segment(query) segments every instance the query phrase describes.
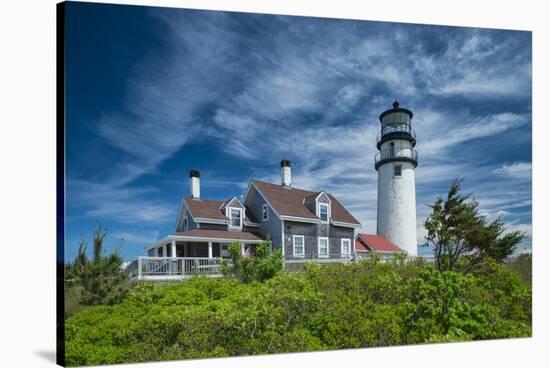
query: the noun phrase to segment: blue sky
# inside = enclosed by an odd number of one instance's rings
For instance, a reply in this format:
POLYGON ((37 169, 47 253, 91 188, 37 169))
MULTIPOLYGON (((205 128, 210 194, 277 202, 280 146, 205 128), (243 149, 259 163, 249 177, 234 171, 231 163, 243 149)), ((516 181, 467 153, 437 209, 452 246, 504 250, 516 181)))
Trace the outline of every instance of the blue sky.
POLYGON ((234 195, 242 196, 250 177, 280 182, 279 161, 284 158, 292 160, 294 187, 332 192, 363 224, 363 231, 375 233, 377 178, 374 163, 379 113, 390 107, 396 94, 402 106, 413 110, 419 157, 417 172, 417 216, 419 244, 425 235, 422 225, 435 198, 445 194, 453 177, 463 178, 465 191, 472 192, 490 220, 501 215, 508 231, 521 230, 528 235, 520 250, 531 248, 531 32, 298 17, 115 5, 69 3, 67 9, 67 152, 67 218, 66 259, 73 259, 81 236, 89 242, 97 220, 110 230, 105 247, 109 252, 123 243, 122 252, 125 259, 144 254, 143 247, 173 231, 181 197, 189 193, 188 174, 190 169, 201 170, 201 197, 222 200, 234 195))

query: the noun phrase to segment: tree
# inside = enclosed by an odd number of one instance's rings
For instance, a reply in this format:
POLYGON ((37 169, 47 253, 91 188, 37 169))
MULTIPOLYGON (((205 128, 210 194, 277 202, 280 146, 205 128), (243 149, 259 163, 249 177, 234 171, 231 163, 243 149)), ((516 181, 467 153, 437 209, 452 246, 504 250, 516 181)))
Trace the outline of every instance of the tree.
POLYGON ((461 181, 456 179, 451 184, 446 200, 439 197, 431 207, 433 211, 424 224, 427 231, 425 246, 433 246, 436 265, 439 270, 453 270, 465 272, 470 271, 489 257, 500 263, 513 253, 519 243, 526 237, 522 232, 516 231, 505 234, 504 224, 500 216, 490 223, 485 216, 479 213, 479 203, 468 194, 461 194, 461 181))
POLYGON ((255 248, 254 252, 249 256, 244 256, 241 251, 241 242, 236 242, 230 245, 229 250, 232 262, 229 265, 225 260, 222 266, 222 270, 225 275, 232 275, 240 281, 244 283, 249 283, 255 280, 260 281, 264 281, 273 277, 276 273, 282 269, 283 261, 281 251, 270 252, 269 243, 269 238, 255 248))
POLYGON ((123 260, 118 249, 114 252, 107 256, 104 255, 103 246, 104 240, 107 235, 107 230, 102 228, 102 226, 99 222, 93 234, 93 257, 90 261, 86 253, 87 245, 86 241, 82 239, 79 245, 79 251, 73 262, 66 266, 66 278, 73 281, 76 286, 80 288, 80 303, 86 305, 94 305, 103 304, 110 305, 120 302, 127 292, 127 275, 122 269, 123 260))

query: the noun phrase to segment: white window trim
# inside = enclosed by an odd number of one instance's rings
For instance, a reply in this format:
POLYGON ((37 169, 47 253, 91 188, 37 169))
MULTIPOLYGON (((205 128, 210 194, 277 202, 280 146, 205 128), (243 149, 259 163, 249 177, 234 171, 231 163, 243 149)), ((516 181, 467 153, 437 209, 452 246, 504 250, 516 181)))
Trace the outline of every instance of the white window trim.
POLYGON ((330 203, 318 202, 318 206, 317 204, 318 210, 318 215, 321 221, 321 223, 328 224, 330 221, 330 216, 331 208, 330 203), (327 220, 325 221, 321 219, 321 210, 320 212, 321 206, 326 206, 327 208, 327 220))
POLYGON ((229 228, 232 229, 242 229, 243 221, 243 212, 242 208, 234 207, 227 207, 229 220, 229 228), (232 215, 232 210, 236 210, 240 212, 240 222, 239 226, 236 226, 232 225, 232 220, 231 213, 232 215))
POLYGON ((351 255, 351 245, 352 243, 350 238, 341 238, 341 257, 345 258, 346 257, 350 257, 351 255), (348 253, 344 253, 343 251, 344 247, 344 242, 345 242, 347 241, 349 245, 348 248, 348 253))
POLYGON ((318 237, 318 257, 321 258, 328 258, 330 253, 330 247, 329 238, 327 237, 318 237), (321 240, 326 240, 327 242, 327 253, 326 255, 322 255, 320 251, 321 247, 320 248, 321 240))
POLYGON ((305 255, 305 237, 302 235, 294 235, 293 238, 293 256, 296 257, 304 257, 305 255), (301 238, 302 240, 302 254, 297 254, 296 251, 296 240, 297 238, 301 238))
POLYGON ((262 205, 262 221, 264 222, 269 220, 269 208, 267 203, 262 205), (264 217, 264 210, 266 214, 266 215, 265 219, 264 217))

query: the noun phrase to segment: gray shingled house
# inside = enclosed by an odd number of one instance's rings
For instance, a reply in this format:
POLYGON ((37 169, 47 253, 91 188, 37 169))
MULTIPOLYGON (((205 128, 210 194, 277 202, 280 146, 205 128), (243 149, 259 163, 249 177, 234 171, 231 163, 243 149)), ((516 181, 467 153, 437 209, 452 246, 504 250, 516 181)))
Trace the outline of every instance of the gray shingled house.
POLYGON ((281 184, 274 184, 254 179, 250 181, 242 201, 235 196, 224 201, 200 198, 200 173, 194 169, 190 173, 191 194, 182 199, 174 233, 147 247, 147 257, 138 257, 134 265, 134 277, 155 279, 159 277, 178 278, 191 274, 218 274, 221 259, 228 257, 228 246, 239 240, 243 254, 253 252, 255 246, 265 240, 270 239, 271 250, 281 249, 286 264, 299 263, 305 260, 314 260, 318 262, 336 262, 347 261, 354 257, 356 236, 361 226, 358 220, 333 196, 324 190, 316 191, 305 190, 293 187, 291 183, 291 162, 284 159, 281 163, 281 184))

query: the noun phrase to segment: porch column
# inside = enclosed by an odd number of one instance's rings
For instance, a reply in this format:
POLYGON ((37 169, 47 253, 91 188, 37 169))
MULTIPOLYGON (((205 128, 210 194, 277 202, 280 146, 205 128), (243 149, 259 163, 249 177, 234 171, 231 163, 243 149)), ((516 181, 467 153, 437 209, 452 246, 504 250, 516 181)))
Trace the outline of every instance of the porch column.
POLYGON ((175 258, 176 256, 176 240, 172 240, 171 245, 171 254, 172 258, 175 258))
POLYGON ((241 255, 244 255, 245 253, 245 246, 242 242, 241 244, 241 255))
POLYGON ((167 245, 165 244, 163 244, 162 249, 163 249, 162 251, 163 257, 166 257, 167 255, 167 245))
POLYGON ((213 254, 212 243, 210 240, 208 243, 208 258, 213 258, 213 254))

